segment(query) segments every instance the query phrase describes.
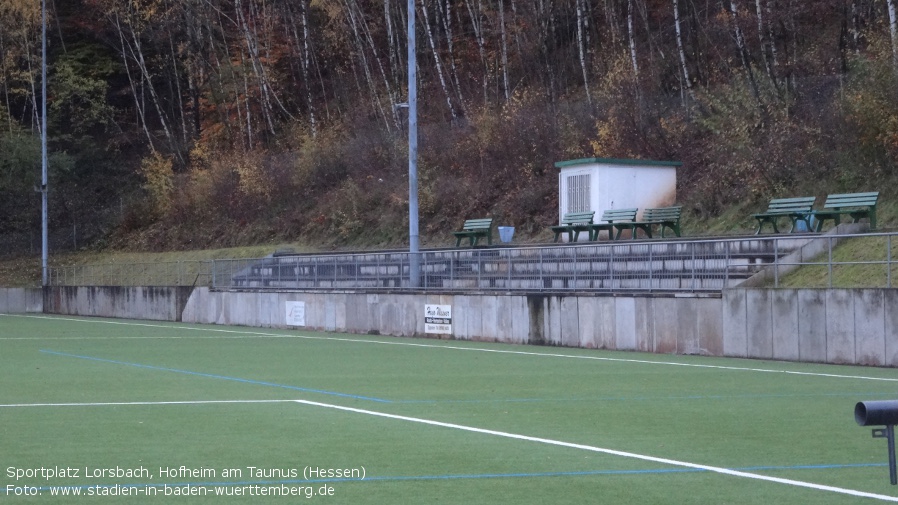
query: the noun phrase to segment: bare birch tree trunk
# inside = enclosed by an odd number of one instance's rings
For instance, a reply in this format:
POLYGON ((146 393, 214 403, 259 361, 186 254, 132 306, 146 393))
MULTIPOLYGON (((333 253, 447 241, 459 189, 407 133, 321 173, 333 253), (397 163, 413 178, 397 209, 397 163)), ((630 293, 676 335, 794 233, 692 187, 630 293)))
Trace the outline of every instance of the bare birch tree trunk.
POLYGON ((508 76, 508 67, 507 44, 506 30, 504 10, 504 4, 503 0, 499 0, 500 35, 501 47, 501 60, 504 95, 507 102, 510 98, 510 88, 508 76))
POLYGON ((681 90, 681 100, 684 106, 686 105, 686 98, 682 90, 685 90, 691 97, 692 91, 692 86, 688 68, 686 61, 685 52, 682 40, 682 33, 680 21, 680 15, 679 11, 678 0, 673 0, 673 6, 676 42, 679 55, 683 81, 684 85, 681 90))
POLYGON ((443 7, 437 10, 442 20, 442 23, 446 37, 448 49, 448 57, 450 65, 450 77, 453 84, 460 108, 463 115, 467 115, 467 112, 457 69, 454 52, 453 33, 451 19, 451 4, 449 0, 439 0, 439 4, 443 7))
POLYGON ((390 67, 391 78, 398 82, 400 72, 399 71, 399 46, 396 33, 394 33, 392 18, 390 10, 390 0, 384 0, 384 20, 387 33, 388 47, 388 60, 390 67))
POLYGON ((309 77, 310 58, 309 37, 308 8, 308 0, 303 0, 300 2, 301 12, 301 19, 303 32, 302 43, 302 55, 301 64, 304 82, 306 89, 306 97, 309 119, 311 135, 314 139, 317 135, 317 126, 315 112, 315 106, 313 98, 311 81, 309 77))
POLYGON ((379 68, 385 83, 391 111, 388 115, 371 73, 370 66, 366 52, 366 40, 374 52, 374 45, 366 31, 362 14, 354 0, 343 0, 351 26, 369 91, 377 109, 385 123, 387 130, 392 131, 392 127, 398 124, 398 117, 392 106, 395 100, 387 78, 376 52, 373 56, 376 64, 379 68), (392 126, 390 120, 392 118, 392 126))
POLYGON ((761 52, 767 75, 770 81, 776 89, 778 86, 777 81, 771 61, 771 57, 768 56, 769 48, 773 43, 773 39, 771 39, 769 44, 765 35, 767 31, 763 15, 762 0, 755 0, 756 13, 758 29, 758 35, 761 52))
POLYGON ((730 0, 730 11, 733 24, 734 34, 737 46, 740 56, 742 64, 746 71, 748 76, 753 93, 757 102, 760 103, 760 93, 754 76, 749 54, 747 49, 742 31, 739 25, 737 6, 735 0, 730 0))
POLYGON ((427 7, 426 0, 421 0, 421 9, 424 20, 425 29, 435 64, 435 68, 437 72, 441 87, 446 100, 449 111, 453 121, 458 117, 453 104, 451 94, 447 86, 442 67, 441 59, 437 50, 432 31, 427 7))
POLYGON ((628 42, 632 67, 634 75, 634 79, 638 82, 639 76, 639 70, 633 24, 633 0, 628 0, 627 28, 628 30, 628 42))
POLYGON ((481 0, 476 0, 476 13, 472 5, 472 1, 464 2, 468 10, 474 32, 475 38, 477 43, 478 51, 483 69, 482 81, 483 95, 483 101, 485 105, 488 101, 489 66, 486 58, 485 47, 485 42, 483 30, 482 5, 481 0))
POLYGON ((898 72, 898 15, 896 12, 895 0, 886 0, 889 16, 890 31, 892 51, 892 60, 895 71, 898 72))
POLYGON ((124 32, 117 12, 114 16, 114 20, 119 38, 124 67, 135 103, 135 109, 137 112, 140 125, 146 135, 149 146, 151 152, 156 152, 152 136, 149 130, 147 123, 143 105, 141 100, 133 77, 132 77, 127 54, 126 43, 124 36, 124 32))
POLYGON ((591 107, 592 103, 589 87, 589 78, 587 68, 586 48, 584 46, 584 24, 585 22, 583 12, 582 0, 576 0, 577 30, 577 41, 580 64, 584 82, 584 88, 587 98, 587 102, 591 107))

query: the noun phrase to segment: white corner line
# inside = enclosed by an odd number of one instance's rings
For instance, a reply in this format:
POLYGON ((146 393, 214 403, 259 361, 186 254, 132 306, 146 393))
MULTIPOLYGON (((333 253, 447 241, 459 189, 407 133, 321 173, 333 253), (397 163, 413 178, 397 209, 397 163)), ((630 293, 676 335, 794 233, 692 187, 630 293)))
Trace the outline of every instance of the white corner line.
MULTIPOLYGON (((275 338, 332 341, 367 344, 395 345, 409 347, 479 352, 540 357, 546 357, 655 365, 678 366, 682 367, 766 373, 834 378, 891 382, 898 382, 898 378, 880 377, 785 370, 676 362, 626 358, 615 358, 596 356, 509 350, 505 349, 491 349, 476 347, 466 347, 450 345, 440 345, 398 341, 392 342, 380 340, 304 335, 289 335, 274 333, 230 330, 217 328, 202 328, 183 326, 72 318, 15 314, 0 314, 2 316, 65 321, 87 323, 145 327, 165 329, 237 334, 231 338, 275 338)), ((24 337, 0 337, 0 340, 22 340, 24 337)), ((67 337, 58 340, 77 340, 91 337, 67 337)), ((190 338, 190 337, 138 337, 149 339, 158 338, 190 338)), ((137 337, 120 337, 124 339, 137 337)), ((191 337, 194 338, 210 338, 208 337, 191 337)))
POLYGON ((291 401, 301 404, 343 411, 452 429, 513 439, 582 450, 663 464, 700 470, 721 474, 829 492, 890 502, 898 502, 898 497, 878 494, 862 491, 769 476, 748 472, 645 455, 587 445, 493 430, 381 412, 297 399, 291 401))

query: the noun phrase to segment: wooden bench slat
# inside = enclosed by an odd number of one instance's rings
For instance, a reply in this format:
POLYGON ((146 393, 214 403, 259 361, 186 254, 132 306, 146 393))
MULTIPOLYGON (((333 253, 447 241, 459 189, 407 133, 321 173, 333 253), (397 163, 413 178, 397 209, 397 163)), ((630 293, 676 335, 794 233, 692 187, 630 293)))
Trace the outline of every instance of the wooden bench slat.
POLYGON ((486 237, 489 245, 492 245, 492 228, 493 218, 478 218, 476 219, 469 219, 464 222, 461 230, 452 232, 456 239, 456 247, 460 246, 461 240, 468 238, 472 247, 475 247, 481 237, 486 237))
POLYGON ((822 210, 813 211, 813 215, 816 220, 815 231, 821 231, 825 221, 833 220, 835 226, 841 225, 841 218, 843 214, 850 216, 855 223, 866 217, 869 221, 871 229, 876 229, 876 207, 878 200, 879 192, 835 194, 828 195, 822 210))
POLYGON ((590 226, 593 222, 595 211, 578 212, 568 213, 563 216, 559 225, 554 225, 549 228, 554 232, 554 238, 553 242, 557 242, 561 233, 568 233, 570 242, 576 242, 580 232, 587 232, 591 240, 591 231, 590 226))
POLYGON ((652 238, 652 226, 659 226, 661 229, 661 237, 664 238, 665 228, 670 228, 678 238, 681 234, 679 222, 681 214, 682 206, 671 206, 673 207, 655 208, 649 208, 644 210, 642 220, 631 224, 631 235, 635 239, 637 229, 642 229, 648 238, 652 238))
POLYGON ((774 232, 778 233, 777 219, 781 217, 789 217, 792 226, 790 232, 794 231, 798 221, 803 221, 807 225, 807 229, 811 231, 810 217, 816 197, 813 196, 809 197, 798 197, 774 199, 770 200, 767 210, 762 213, 751 214, 751 217, 755 218, 758 222, 758 227, 755 233, 756 235, 760 233, 764 224, 769 223, 772 225, 774 232))
POLYGON ((625 209, 610 209, 603 212, 600 220, 604 222, 595 223, 590 226, 592 235, 590 240, 597 240, 599 232, 604 230, 608 231, 610 240, 619 239, 623 230, 629 228, 628 223, 635 221, 638 208, 627 208, 625 209), (614 230, 617 227, 617 233, 615 237, 614 230))

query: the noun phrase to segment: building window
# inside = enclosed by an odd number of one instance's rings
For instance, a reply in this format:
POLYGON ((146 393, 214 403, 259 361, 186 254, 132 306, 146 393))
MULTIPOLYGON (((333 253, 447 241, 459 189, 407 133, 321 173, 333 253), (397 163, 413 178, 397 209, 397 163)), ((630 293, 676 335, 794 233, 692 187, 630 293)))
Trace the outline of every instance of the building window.
POLYGON ((579 175, 572 175, 567 177, 567 213, 580 212, 586 212, 590 210, 590 174, 583 174, 579 175))

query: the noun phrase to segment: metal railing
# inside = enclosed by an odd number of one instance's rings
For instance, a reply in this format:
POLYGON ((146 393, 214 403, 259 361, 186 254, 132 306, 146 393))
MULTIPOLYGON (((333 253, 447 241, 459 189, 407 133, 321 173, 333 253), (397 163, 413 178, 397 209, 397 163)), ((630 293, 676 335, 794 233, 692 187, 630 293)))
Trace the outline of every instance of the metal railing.
POLYGON ((898 256, 895 249, 898 245, 898 233, 873 233, 818 236, 806 246, 785 257, 777 256, 774 261, 759 278, 757 284, 776 288, 791 287, 814 288, 892 288, 895 275, 898 271, 898 256))
POLYGON ((184 260, 186 261, 142 263, 112 263, 53 267, 49 268, 48 282, 52 286, 211 286, 212 261, 184 260))
POLYGON ((162 263, 121 263, 50 268, 50 284, 55 286, 76 285, 133 285, 208 286, 218 289, 385 290, 446 291, 502 291, 547 292, 563 291, 712 292, 735 286, 750 278, 750 285, 768 287, 891 287, 898 270, 896 233, 871 233, 856 235, 791 234, 704 240, 630 240, 520 247, 508 246, 428 250, 418 253, 420 276, 414 283, 409 279, 410 252, 390 251, 331 254, 309 254, 233 260, 185 261, 162 263))
POLYGON ((734 286, 774 261, 775 257, 809 241, 813 237, 792 236, 778 239, 758 238, 703 240, 643 240, 527 247, 466 248, 423 251, 419 253, 420 277, 413 282, 409 277, 410 252, 372 252, 348 254, 301 255, 238 260, 215 260, 212 286, 219 289, 284 289, 327 290, 341 289, 451 291, 524 291, 528 292, 589 291, 711 292, 734 286))

